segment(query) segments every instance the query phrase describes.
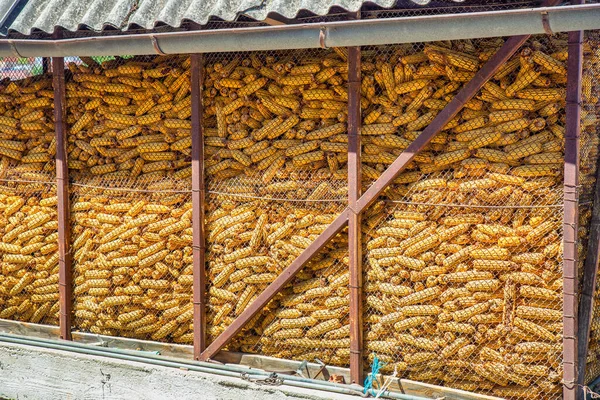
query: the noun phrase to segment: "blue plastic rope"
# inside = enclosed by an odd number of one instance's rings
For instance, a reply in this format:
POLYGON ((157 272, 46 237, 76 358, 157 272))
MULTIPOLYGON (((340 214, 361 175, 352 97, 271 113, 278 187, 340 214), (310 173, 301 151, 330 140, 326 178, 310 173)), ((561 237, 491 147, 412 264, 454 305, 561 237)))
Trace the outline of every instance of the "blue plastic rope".
POLYGON ((380 364, 380 362, 378 358, 374 352, 373 363, 371 366, 371 373, 369 374, 365 377, 363 394, 364 393, 365 395, 369 390, 373 388, 373 383, 376 379, 378 373, 383 364, 380 364))

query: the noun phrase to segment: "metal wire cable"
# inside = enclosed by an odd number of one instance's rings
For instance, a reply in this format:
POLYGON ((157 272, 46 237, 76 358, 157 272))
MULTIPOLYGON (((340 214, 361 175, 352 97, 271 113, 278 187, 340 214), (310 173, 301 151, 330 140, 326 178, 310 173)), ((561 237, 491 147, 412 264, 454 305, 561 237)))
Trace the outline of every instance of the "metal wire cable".
POLYGON ((35 183, 39 184, 56 185, 56 182, 50 181, 46 181, 26 180, 18 180, 4 179, 0 179, 0 182, 17 183, 35 183))
POLYGON ((128 192, 152 193, 191 193, 192 191, 191 189, 187 190, 159 190, 139 189, 108 187, 75 183, 71 183, 72 186, 82 187, 94 189, 105 190, 110 190, 128 192))
POLYGON ((346 199, 291 199, 283 198, 265 197, 246 195, 230 193, 214 191, 207 191, 207 193, 211 194, 227 196, 236 197, 246 198, 259 200, 274 201, 302 202, 337 202, 341 203, 346 201, 346 199))
POLYGON ((526 209, 549 208, 561 208, 565 206, 563 204, 541 205, 522 206, 514 205, 497 206, 489 205, 477 205, 459 204, 437 203, 425 203, 411 202, 392 200, 384 200, 384 202, 396 204, 415 205, 427 206, 442 207, 470 208, 495 209, 526 209))

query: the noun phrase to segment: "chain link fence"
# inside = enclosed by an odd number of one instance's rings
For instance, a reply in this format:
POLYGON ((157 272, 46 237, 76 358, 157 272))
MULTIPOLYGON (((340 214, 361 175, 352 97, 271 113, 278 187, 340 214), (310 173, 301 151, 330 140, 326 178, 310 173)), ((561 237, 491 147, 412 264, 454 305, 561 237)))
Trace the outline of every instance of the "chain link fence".
POLYGON ((71 191, 71 222, 74 281, 74 325, 76 330, 106 335, 180 343, 192 343, 192 275, 190 89, 190 56, 158 56, 154 57, 132 57, 82 58, 67 64, 69 72, 66 85, 68 136, 68 157, 71 191))
MULTIPOLYGON (((383 374, 506 398, 560 398, 562 391, 562 267, 563 181, 567 43, 566 35, 532 37, 406 168, 362 216, 365 369, 379 359, 383 374)), ((74 330, 99 334, 184 344, 193 343, 190 56, 169 56, 72 58, 66 60, 66 107, 70 195, 74 330)), ((347 207, 348 50, 331 49, 207 54, 204 58, 203 116, 206 207, 207 341, 214 341, 347 207)), ((30 59, 26 73, 0 80, 0 255, 0 318, 58 324, 58 268, 52 77, 30 59)), ((503 44, 503 38, 362 48, 361 56, 362 190, 366 190, 410 144, 503 44)), ((348 367, 350 354, 348 236, 343 230, 228 344, 227 350, 348 367)), ((581 149, 580 260, 584 260, 598 156, 597 99, 598 36, 590 33, 585 44, 581 149)), ((598 375, 598 315, 593 316, 587 382, 598 375)))
MULTIPOLYGON (((219 335, 337 216, 345 207, 347 200, 347 58, 345 49, 292 51, 239 54, 215 54, 207 57, 205 67, 204 106, 205 160, 208 196, 207 203, 208 318, 209 341, 219 335)), ((343 365, 348 365, 348 306, 347 235, 341 235, 302 270, 292 283, 272 301, 229 345, 229 349, 278 357, 312 361, 318 357, 343 365)))
POLYGON ((58 276, 57 205, 54 156, 57 148, 54 137, 53 92, 51 73, 44 73, 41 59, 0 58, 0 253, 2 258, 0 264, 0 318, 54 325, 58 325, 58 276))
MULTIPOLYGON (((564 117, 566 73, 566 36, 532 38, 427 146, 387 190, 363 225, 365 265, 365 347, 367 360, 371 365, 375 356, 383 363, 383 372, 414 380, 507 398, 560 398, 562 391, 562 174, 564 151, 564 117)), ((363 125, 362 129, 364 185, 369 185, 410 144, 504 41, 488 39, 366 49, 363 53, 363 125)))

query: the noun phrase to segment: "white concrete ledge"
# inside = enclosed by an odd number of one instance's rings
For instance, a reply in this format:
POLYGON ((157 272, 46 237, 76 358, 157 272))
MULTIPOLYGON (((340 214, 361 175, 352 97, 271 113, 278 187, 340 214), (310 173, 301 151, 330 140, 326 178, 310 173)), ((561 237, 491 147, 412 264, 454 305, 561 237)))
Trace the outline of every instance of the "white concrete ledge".
POLYGON ((12 400, 20 399, 39 400, 146 400, 210 400, 214 399, 233 400, 275 400, 286 399, 323 400, 327 399, 348 400, 360 398, 321 391, 285 386, 262 386, 239 379, 151 365, 102 357, 93 356, 23 345, 0 343, 0 397, 12 400))

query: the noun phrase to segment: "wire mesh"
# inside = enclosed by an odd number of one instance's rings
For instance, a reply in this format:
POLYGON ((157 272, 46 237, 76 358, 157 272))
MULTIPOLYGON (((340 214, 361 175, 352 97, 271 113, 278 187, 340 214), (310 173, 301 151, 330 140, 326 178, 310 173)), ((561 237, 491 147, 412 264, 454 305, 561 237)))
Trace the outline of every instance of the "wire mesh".
POLYGON ((370 217, 376 224, 365 226, 366 243, 365 312, 366 325, 365 343, 370 363, 375 353, 385 364, 383 371, 389 373, 395 371, 409 379, 510 398, 520 398, 529 393, 545 394, 548 398, 560 396, 561 385, 562 283, 560 248, 562 207, 510 208, 426 205, 383 203, 379 212, 370 217))
POLYGON ((279 302, 279 307, 270 315, 264 317, 259 344, 250 350, 253 352, 283 358, 313 362, 320 361, 326 364, 345 367, 349 365, 350 334, 349 323, 349 277, 348 266, 347 233, 344 232, 336 237, 328 247, 317 255, 283 292, 279 302))
MULTIPOLYGON (((597 121, 600 114, 600 81, 598 75, 598 69, 600 62, 600 56, 598 49, 600 42, 600 38, 597 31, 586 32, 584 44, 584 54, 582 90, 582 121, 580 138, 581 142, 580 179, 580 229, 579 236, 581 243, 578 247, 580 264, 579 269, 581 277, 587 249, 589 244, 588 237, 592 215, 594 192, 598 188, 596 183, 600 133, 597 121)), ((594 303, 590 333, 585 379, 587 385, 600 375, 600 322, 597 318, 600 314, 600 294, 596 287, 594 293, 594 303)))
MULTIPOLYGON (((207 57, 204 89, 205 123, 205 162, 209 197, 207 203, 207 257, 209 279, 208 302, 208 326, 209 342, 221 333, 339 214, 346 205, 347 157, 347 61, 344 49, 237 54, 214 54, 207 57)), ((345 247, 339 239, 301 271, 292 284, 276 297, 229 345, 227 349, 255 352, 276 357, 313 360, 320 350, 330 349, 319 354, 343 365, 348 364, 344 346, 347 336, 344 332, 330 333, 347 325, 347 305, 340 304, 335 311, 328 314, 325 303, 334 292, 347 297, 347 283, 343 281, 345 247), (338 277, 340 287, 330 285, 338 277)))
MULTIPOLYGON (((559 398, 562 392, 562 189, 567 51, 565 35, 532 38, 428 145, 363 216, 366 366, 378 356, 386 374, 507 398, 559 398)), ((192 343, 191 115, 190 58, 186 56, 111 57, 67 59, 66 87, 74 281, 74 325, 77 330, 107 335, 181 343, 192 343)), ((206 190, 207 328, 211 342, 337 217, 347 204, 347 61, 345 49, 207 54, 203 90, 206 190)), ((56 198, 53 157, 55 153, 50 75, 35 75, 32 70, 17 79, 10 74, 0 82, 0 174, 1 235, 0 318, 57 324, 58 274, 56 198)), ((500 38, 365 48, 362 53, 362 152, 363 190, 381 174, 503 43, 500 38)), ((347 233, 340 233, 227 345, 230 350, 344 366, 349 364, 349 289, 347 233)), ((589 35, 586 43, 581 166, 580 261, 585 250, 598 153, 597 35, 589 35)), ((594 313, 587 380, 598 375, 598 315, 594 313)))
MULTIPOLYGON (((364 218, 365 268, 365 347, 368 366, 376 355, 385 364, 382 371, 411 379, 506 398, 559 398, 562 393, 562 173, 564 153, 564 118, 566 71, 566 36, 534 37, 505 65, 411 163, 364 218)), ((502 39, 489 39, 420 44, 370 49, 363 52, 363 186, 368 186, 425 127, 502 44, 502 39)))
MULTIPOLYGON (((344 202, 323 201, 316 204, 308 204, 298 201, 245 200, 234 195, 211 195, 208 200, 207 219, 207 254, 209 281, 207 319, 207 329, 210 342, 224 331, 227 326, 248 307, 261 292, 319 235, 344 207, 344 202)), ((286 289, 278 294, 244 329, 228 346, 229 350, 266 355, 282 358, 314 361, 317 356, 326 361, 347 364, 347 357, 342 359, 349 331, 347 324, 348 304, 347 236, 340 235, 304 268, 286 289), (334 330, 341 336, 330 337, 325 334, 334 330), (330 307, 332 299, 336 299, 335 307, 330 307), (344 335, 341 328, 345 325, 347 330, 344 335)))
POLYGON ((74 325, 77 330, 107 335, 181 343, 192 343, 192 278, 191 135, 190 56, 157 56, 153 57, 120 57, 82 58, 67 65, 70 72, 66 84, 68 135, 68 158, 71 180, 72 244, 74 276, 74 325))
POLYGON ((0 208, 2 212, 0 219, 0 253, 2 257, 0 275, 0 318, 45 324, 58 325, 58 245, 56 196, 54 156, 56 149, 54 137, 53 98, 52 77, 48 74, 42 74, 41 64, 33 59, 4 58, 0 60, 0 170, 0 208))
POLYGON ((45 69, 50 69, 44 65, 44 60, 40 58, 0 57, 0 76, 3 81, 19 81, 26 78, 41 75, 47 72, 45 69))

